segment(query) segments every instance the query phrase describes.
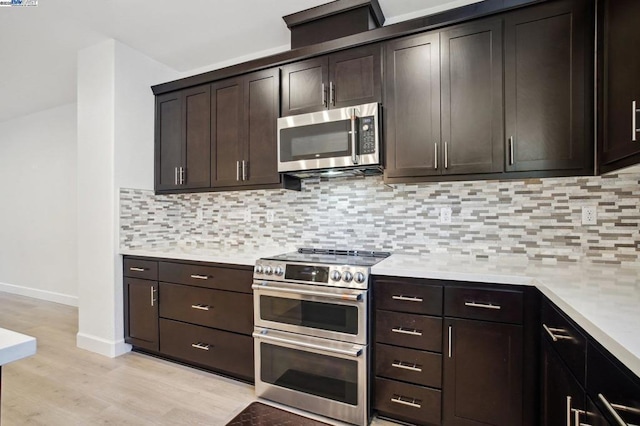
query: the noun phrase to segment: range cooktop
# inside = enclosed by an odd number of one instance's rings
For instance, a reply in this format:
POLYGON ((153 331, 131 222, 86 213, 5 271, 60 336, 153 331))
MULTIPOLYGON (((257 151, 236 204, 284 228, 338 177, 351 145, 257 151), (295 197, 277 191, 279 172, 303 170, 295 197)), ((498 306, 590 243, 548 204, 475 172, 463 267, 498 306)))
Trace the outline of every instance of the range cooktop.
POLYGON ((332 265, 346 265, 370 267, 390 256, 389 252, 357 250, 339 250, 327 249, 301 248, 296 251, 263 259, 268 260, 287 262, 313 263, 332 265))

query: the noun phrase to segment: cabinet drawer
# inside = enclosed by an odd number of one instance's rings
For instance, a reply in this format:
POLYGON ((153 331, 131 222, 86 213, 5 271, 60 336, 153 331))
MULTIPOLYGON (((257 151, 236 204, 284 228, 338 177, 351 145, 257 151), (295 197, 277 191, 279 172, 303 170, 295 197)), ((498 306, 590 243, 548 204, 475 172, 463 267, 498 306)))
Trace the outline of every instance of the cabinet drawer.
POLYGON ((202 265, 195 265, 166 262, 159 263, 159 281, 175 283, 247 293, 252 293, 251 289, 253 274, 252 270, 244 270, 202 265))
POLYGON ((434 424, 440 424, 441 420, 441 391, 420 386, 408 384, 380 378, 376 378, 375 385, 374 408, 384 415, 400 420, 421 425, 434 424))
POLYGON ((542 320, 541 332, 545 338, 557 352, 581 385, 584 386, 585 382, 586 348, 586 338, 578 329, 564 314, 560 312, 546 299, 542 306, 541 322, 542 320), (555 341, 550 335, 555 336, 555 341))
POLYGON ((376 342, 436 352, 442 352, 442 319, 435 317, 378 310, 376 313, 376 342))
POLYGON ((444 304, 444 316, 471 319, 521 324, 523 316, 523 295, 521 291, 488 289, 460 287, 445 287, 444 292, 445 303, 444 304))
POLYGON ((254 380, 253 345, 252 337, 207 328, 160 318, 160 350, 163 354, 223 372, 249 380, 254 380))
POLYGON ((374 286, 374 300, 376 309, 381 309, 391 311, 405 312, 421 314, 442 315, 442 286, 434 286, 408 282, 403 280, 383 279, 376 279, 374 286))
POLYGON ((640 425, 640 378, 623 365, 609 353, 590 342, 587 352, 587 392, 595 404, 606 417, 612 417, 611 409, 626 423, 630 425, 640 425))
POLYGON ((164 283, 160 284, 160 316, 166 318, 250 335, 253 330, 253 297, 249 294, 239 293, 173 284, 164 283))
POLYGON ((384 377, 436 388, 441 388, 442 368, 442 355, 428 352, 396 347, 378 343, 375 345, 376 375, 384 377))
POLYGON ((124 258, 123 267, 124 276, 134 278, 145 279, 155 281, 158 279, 158 262, 150 260, 143 260, 124 258))

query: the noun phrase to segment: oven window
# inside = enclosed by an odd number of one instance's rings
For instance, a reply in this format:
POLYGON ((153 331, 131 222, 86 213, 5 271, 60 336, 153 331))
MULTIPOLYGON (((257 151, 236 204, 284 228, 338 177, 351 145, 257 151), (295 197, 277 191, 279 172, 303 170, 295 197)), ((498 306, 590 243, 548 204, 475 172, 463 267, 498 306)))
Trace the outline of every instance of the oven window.
POLYGON ((357 405, 358 362, 354 360, 348 360, 310 352, 278 346, 266 343, 260 343, 260 350, 261 361, 260 372, 262 381, 289 389, 353 405, 357 405))
POLYGON ((350 120, 341 120, 304 126, 281 129, 280 134, 280 158, 282 162, 317 159, 324 158, 345 157, 351 155, 350 144, 350 120))
POLYGON ((354 335, 358 335, 358 307, 354 306, 315 302, 301 300, 267 296, 260 296, 260 318, 269 321, 343 333, 354 335))

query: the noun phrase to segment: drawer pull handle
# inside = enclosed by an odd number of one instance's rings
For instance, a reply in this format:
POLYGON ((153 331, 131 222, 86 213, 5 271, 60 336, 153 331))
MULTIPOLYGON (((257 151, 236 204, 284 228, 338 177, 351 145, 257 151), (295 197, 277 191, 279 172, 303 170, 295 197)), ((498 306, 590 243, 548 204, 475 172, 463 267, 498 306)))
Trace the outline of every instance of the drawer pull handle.
POLYGON ((397 327, 399 328, 394 328, 393 327, 392 332, 416 336, 422 336, 422 332, 420 330, 403 328, 404 327, 397 327))
POLYGON ((468 307, 481 308, 485 309, 500 310, 502 306, 498 305, 488 304, 472 302, 465 302, 464 305, 468 307))
POLYGON ((401 301, 418 302, 423 302, 423 298, 410 296, 398 295, 394 295, 393 294, 392 299, 401 301))
POLYGON ((603 394, 599 393, 598 397, 608 411, 618 424, 620 426, 629 426, 620 416, 617 412, 616 408, 623 410, 620 408, 624 407, 624 409, 629 409, 630 407, 621 406, 617 404, 615 409, 613 404, 609 403, 609 401, 605 398, 603 394))
POLYGON ((204 275, 193 274, 189 276, 194 279, 207 280, 211 277, 204 275))
POLYGON ((143 272, 147 270, 146 268, 133 267, 129 267, 130 271, 139 272, 143 272))
POLYGON ((193 304, 192 303, 191 308, 199 310, 208 311, 213 307, 209 305, 199 304, 193 304))
POLYGON ((211 345, 205 343, 197 342, 199 343, 195 343, 191 344, 192 347, 198 349, 202 350, 209 351, 211 345))
POLYGON ((549 335, 552 339, 553 342, 557 342, 559 340, 571 340, 572 338, 571 336, 555 334, 558 333, 566 333, 566 330, 558 328, 555 328, 549 327, 545 324, 542 325, 544 329, 549 335))
POLYGON ((420 409, 421 407, 420 400, 413 398, 404 397, 399 395, 395 395, 391 398, 391 402, 411 407, 420 409))
POLYGON ((392 367, 408 370, 416 372, 422 372, 422 368, 417 364, 411 363, 407 363, 400 361, 395 361, 392 363, 392 367))
POLYGON ((151 307, 154 307, 157 300, 155 297, 155 294, 157 290, 152 286, 151 288, 150 286, 150 299, 151 307))

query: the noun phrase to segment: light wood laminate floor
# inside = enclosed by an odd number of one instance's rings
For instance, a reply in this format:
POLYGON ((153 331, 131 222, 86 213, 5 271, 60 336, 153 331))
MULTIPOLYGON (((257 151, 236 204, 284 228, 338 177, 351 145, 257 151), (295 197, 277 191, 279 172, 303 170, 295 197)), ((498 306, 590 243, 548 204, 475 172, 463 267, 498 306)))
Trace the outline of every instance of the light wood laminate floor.
MULTIPOLYGON (((35 356, 2 367, 2 389, 1 426, 41 425, 52 426, 91 425, 223 425, 255 399, 253 386, 202 371, 134 352, 112 359, 76 348, 77 308, 0 292, 0 327, 37 337, 38 350, 35 356)), ((373 425, 385 426, 395 424, 374 418, 373 425)))

